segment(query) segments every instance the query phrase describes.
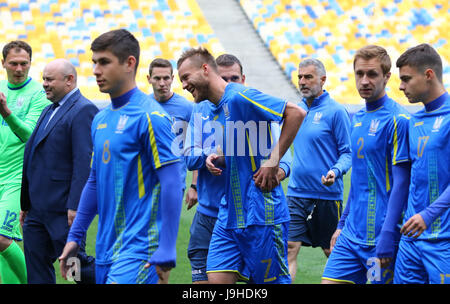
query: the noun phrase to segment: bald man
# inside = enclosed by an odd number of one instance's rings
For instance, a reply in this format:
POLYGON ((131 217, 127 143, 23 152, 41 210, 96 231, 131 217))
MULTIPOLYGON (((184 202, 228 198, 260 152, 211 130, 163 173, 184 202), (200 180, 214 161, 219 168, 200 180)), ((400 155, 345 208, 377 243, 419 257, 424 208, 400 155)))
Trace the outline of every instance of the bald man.
MULTIPOLYGON (((92 150, 91 129, 91 123, 98 110, 92 102, 83 97, 77 86, 77 75, 75 67, 68 61, 64 59, 58 59, 46 64, 43 73, 43 85, 47 98, 53 104, 44 109, 30 138, 25 148, 22 181, 20 222, 23 228, 24 249, 27 271, 28 283, 56 283, 55 274, 53 264, 61 253, 64 247, 69 229, 75 217, 82 190, 89 175, 92 150)), ((74 279, 79 283, 86 283, 93 282, 94 270, 82 266, 92 264, 92 257, 87 257, 83 251, 78 256, 82 269, 89 269, 88 273, 74 273, 74 279)))

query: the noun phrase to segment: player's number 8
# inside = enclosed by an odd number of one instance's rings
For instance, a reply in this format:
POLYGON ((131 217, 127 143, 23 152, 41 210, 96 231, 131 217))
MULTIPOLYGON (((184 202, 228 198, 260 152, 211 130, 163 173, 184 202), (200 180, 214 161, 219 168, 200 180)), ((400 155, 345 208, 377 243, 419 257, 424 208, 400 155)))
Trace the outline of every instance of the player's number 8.
POLYGON ((104 164, 108 164, 111 158, 111 153, 109 149, 110 144, 109 140, 105 140, 104 144, 103 145, 102 160, 104 164))

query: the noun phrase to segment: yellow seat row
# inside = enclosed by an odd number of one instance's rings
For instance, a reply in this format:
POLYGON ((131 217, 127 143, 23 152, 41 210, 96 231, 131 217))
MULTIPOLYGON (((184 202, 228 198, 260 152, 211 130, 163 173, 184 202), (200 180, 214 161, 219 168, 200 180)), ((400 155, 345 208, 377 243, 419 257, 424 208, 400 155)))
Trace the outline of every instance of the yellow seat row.
MULTIPOLYGON (((156 57, 163 57, 175 62, 184 49, 203 45, 212 51, 215 56, 223 52, 223 48, 202 13, 195 0, 148 0, 144 1, 102 0, 82 0, 78 1, 60 0, 40 0, 29 2, 10 0, 6 4, 0 5, 0 25, 3 29, 0 33, 0 42, 5 43, 12 40, 21 39, 25 40, 33 47, 33 64, 29 74, 34 78, 40 79, 44 65, 55 58, 67 58, 76 64, 79 77, 79 84, 85 94, 92 99, 105 98, 104 94, 99 93, 92 71, 90 42, 105 31, 120 28, 126 28, 131 31, 140 42, 142 55, 137 77, 138 85, 148 88, 146 76, 150 62, 156 57)), ((175 91, 190 98, 182 89, 177 77, 174 86, 175 91)))
MULTIPOLYGON (((362 103, 355 91, 352 69, 353 55, 356 50, 367 44, 377 44, 387 48, 393 62, 393 75, 388 85, 389 94, 402 103, 408 102, 398 89, 399 82, 396 76, 395 62, 399 55, 409 47, 421 43, 429 43, 435 46, 443 59, 444 67, 450 62, 450 37, 447 32, 450 25, 448 14, 450 7, 449 2, 437 0, 415 1, 398 1, 386 0, 378 1, 334 0, 325 1, 313 0, 240 0, 240 4, 276 59, 295 85, 297 85, 296 67, 301 59, 307 57, 314 57, 322 60, 327 68, 328 79, 327 86, 341 94, 335 98, 345 103, 362 103)), ((450 78, 445 76, 447 88, 450 88, 450 78)))

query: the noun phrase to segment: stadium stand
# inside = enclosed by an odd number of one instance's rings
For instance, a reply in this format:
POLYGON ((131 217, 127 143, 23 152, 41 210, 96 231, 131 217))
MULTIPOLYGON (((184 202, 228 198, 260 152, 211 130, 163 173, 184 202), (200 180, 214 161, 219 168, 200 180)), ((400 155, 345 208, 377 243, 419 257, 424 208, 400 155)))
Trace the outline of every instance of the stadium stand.
MULTIPOLYGON (((195 0, 148 0, 144 1, 112 0, 84 0, 80 1, 60 0, 0 0, 0 23, 3 29, 0 33, 0 41, 2 45, 12 40, 19 39, 26 40, 33 48, 33 63, 30 72, 31 77, 40 80, 44 66, 54 58, 67 58, 76 66, 79 78, 78 85, 86 97, 99 102, 108 100, 108 96, 99 92, 92 70, 90 43, 103 32, 119 28, 125 28, 134 34, 141 44, 141 56, 137 78, 138 86, 144 90, 151 91, 146 79, 150 62, 157 57, 163 57, 170 60, 175 68, 176 61, 184 49, 204 44, 215 56, 223 52, 223 48, 207 22, 195 0)), ((180 82, 176 76, 171 89, 191 100, 190 94, 183 92, 180 82)))
MULTIPOLYGON (((346 0, 236 0, 240 5, 261 38, 292 83, 297 86, 297 66, 300 59, 308 57, 320 58, 326 66, 328 73, 326 88, 332 88, 333 95, 339 102, 349 105, 357 105, 362 103, 354 87, 352 61, 355 51, 361 46, 372 43, 384 46, 389 52, 394 63, 398 56, 409 47, 424 42, 432 44, 444 59, 444 78, 446 88, 450 90, 450 49, 448 45, 450 20, 448 16, 450 9, 449 2, 438 0, 410 1, 400 0, 365 1, 346 0)), ((141 43, 141 61, 137 77, 138 85, 143 89, 148 88, 146 76, 149 63, 157 56, 171 59, 173 66, 183 50, 193 46, 204 45, 216 56, 226 51, 204 16, 196 0, 152 0, 144 1, 122 0, 84 0, 80 1, 60 0, 0 0, 0 23, 3 29, 0 34, 0 44, 16 39, 26 40, 33 48, 33 64, 29 75, 36 79, 40 79, 45 65, 54 58, 67 58, 77 67, 80 88, 88 98, 97 101, 108 100, 107 96, 99 92, 92 71, 90 44, 93 39, 103 32, 117 28, 125 28, 132 32, 141 43)), ((398 88, 399 83, 397 70, 394 66, 388 89, 389 94, 401 103, 408 104, 405 98, 398 88)), ((176 76, 172 89, 190 100, 191 96, 182 90, 179 80, 176 76)))
POLYGON ((362 104, 355 88, 352 63, 354 54, 357 49, 368 44, 379 44, 387 49, 393 62, 392 75, 388 87, 388 94, 402 104, 409 104, 398 88, 399 82, 395 61, 406 49, 421 43, 430 43, 442 56, 444 68, 444 78, 446 89, 450 89, 450 59, 449 34, 450 20, 448 16, 450 12, 449 1, 432 0, 416 1, 388 0, 376 1, 334 0, 239 0, 243 9, 266 45, 293 83, 297 86, 297 66, 300 58, 312 57, 322 60, 327 68, 328 80, 325 88, 329 88, 336 100, 345 104, 362 104))

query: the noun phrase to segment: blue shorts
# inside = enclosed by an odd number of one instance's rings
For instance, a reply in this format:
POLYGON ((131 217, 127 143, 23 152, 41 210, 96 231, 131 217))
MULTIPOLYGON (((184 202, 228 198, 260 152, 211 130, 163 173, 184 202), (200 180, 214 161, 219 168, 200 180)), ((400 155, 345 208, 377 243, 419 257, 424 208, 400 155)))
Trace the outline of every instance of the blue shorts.
POLYGON ((377 259, 376 258, 376 246, 362 245, 354 242, 341 233, 338 238, 334 248, 327 261, 322 278, 327 280, 341 282, 360 284, 365 284, 368 280, 372 284, 391 284, 393 281, 394 271, 394 261, 390 263, 389 268, 381 268, 377 259))
POLYGON ((158 281, 158 277, 155 266, 153 265, 146 269, 144 265, 148 262, 140 259, 123 259, 110 264, 96 264, 96 284, 156 284, 158 281))
POLYGON ((431 241, 419 240, 411 240, 402 238, 400 242, 395 269, 395 275, 394 284, 450 284, 450 240, 431 241))
POLYGON ((208 279, 206 272, 207 256, 208 254, 210 241, 217 218, 208 216, 197 211, 193 219, 190 229, 190 238, 187 251, 191 266, 192 274, 192 282, 201 281, 207 281, 208 279))
POLYGON ((287 258, 287 235, 288 223, 264 226, 254 225, 241 229, 226 229, 216 223, 210 245, 207 263, 207 272, 234 272, 238 274, 241 280, 258 284, 266 283, 289 284, 292 282, 289 274, 287 258))
POLYGON ((311 199, 288 196, 287 199, 291 220, 290 220, 288 240, 295 242, 301 242, 305 246, 320 247, 324 249, 329 249, 331 237, 336 230, 339 219, 342 212, 342 201, 336 200, 331 200, 311 199))

